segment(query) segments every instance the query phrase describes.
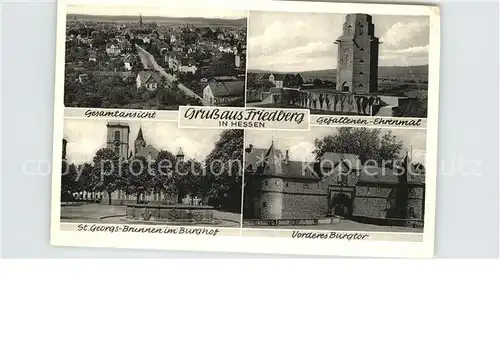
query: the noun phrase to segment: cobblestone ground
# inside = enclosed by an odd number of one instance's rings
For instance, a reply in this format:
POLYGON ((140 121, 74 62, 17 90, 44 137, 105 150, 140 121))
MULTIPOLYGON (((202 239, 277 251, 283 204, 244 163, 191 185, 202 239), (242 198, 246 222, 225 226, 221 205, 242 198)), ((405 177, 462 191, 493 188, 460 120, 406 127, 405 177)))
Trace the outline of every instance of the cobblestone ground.
MULTIPOLYGON (((87 223, 85 222, 106 223, 138 223, 136 222, 128 221, 125 216, 126 214, 126 207, 122 206, 95 204, 83 204, 79 205, 61 206, 61 221, 66 222, 87 223)), ((214 210, 214 217, 221 221, 215 226, 232 227, 240 227, 240 214, 225 212, 214 210)), ((142 224, 160 224, 165 225, 165 223, 153 222, 143 222, 142 224)), ((187 225, 183 223, 182 225, 187 225)))

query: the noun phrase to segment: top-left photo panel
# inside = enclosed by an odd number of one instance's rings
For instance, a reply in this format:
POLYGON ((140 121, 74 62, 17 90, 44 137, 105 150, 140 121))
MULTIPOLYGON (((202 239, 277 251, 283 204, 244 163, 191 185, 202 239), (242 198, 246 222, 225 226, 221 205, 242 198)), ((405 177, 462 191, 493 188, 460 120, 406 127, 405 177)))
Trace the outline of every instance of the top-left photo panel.
POLYGON ((245 103, 247 24, 248 12, 216 9, 189 9, 167 6, 163 8, 151 7, 80 5, 68 5, 66 18, 64 90, 64 107, 164 110, 178 110, 179 106, 220 106, 243 107, 245 103))

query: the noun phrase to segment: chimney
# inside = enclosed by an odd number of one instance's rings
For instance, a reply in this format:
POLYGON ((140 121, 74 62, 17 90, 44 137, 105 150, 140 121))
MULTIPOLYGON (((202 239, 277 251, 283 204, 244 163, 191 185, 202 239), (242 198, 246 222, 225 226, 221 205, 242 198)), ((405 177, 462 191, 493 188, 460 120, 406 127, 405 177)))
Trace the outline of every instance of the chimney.
POLYGON ((289 163, 289 150, 286 150, 285 159, 284 163, 287 164, 289 163))

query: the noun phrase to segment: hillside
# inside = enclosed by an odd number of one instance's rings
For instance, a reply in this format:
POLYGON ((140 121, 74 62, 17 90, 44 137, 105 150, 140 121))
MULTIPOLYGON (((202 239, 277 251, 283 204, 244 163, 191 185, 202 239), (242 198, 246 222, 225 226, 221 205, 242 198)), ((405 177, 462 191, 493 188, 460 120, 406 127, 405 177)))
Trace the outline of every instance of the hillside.
MULTIPOLYGON (((408 79, 414 78, 420 80, 427 80, 428 74, 428 65, 422 65, 420 66, 383 66, 379 67, 378 75, 380 78, 385 77, 396 77, 408 79)), ((305 81, 317 79, 326 80, 335 80, 336 74, 336 69, 331 69, 327 70, 322 70, 298 72, 282 72, 285 73, 292 73, 294 74, 299 73, 305 81)), ((267 71, 259 70, 255 70, 249 69, 249 73, 268 73, 267 71)))
MULTIPOLYGON (((203 18, 195 17, 171 17, 149 16, 143 16, 142 18, 144 23, 153 22, 166 25, 183 25, 188 24, 198 26, 221 27, 245 27, 247 24, 247 18, 235 19, 203 18)), ((111 16, 97 15, 75 14, 68 14, 67 17, 68 21, 72 21, 76 20, 81 21, 110 22, 121 23, 130 23, 139 21, 139 14, 136 16, 111 16)))

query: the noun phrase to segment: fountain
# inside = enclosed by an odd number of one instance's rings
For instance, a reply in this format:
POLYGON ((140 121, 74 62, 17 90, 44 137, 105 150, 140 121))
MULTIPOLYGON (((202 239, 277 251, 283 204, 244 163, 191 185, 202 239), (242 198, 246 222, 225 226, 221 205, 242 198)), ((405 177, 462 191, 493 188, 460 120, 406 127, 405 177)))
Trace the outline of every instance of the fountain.
POLYGON ((139 204, 127 205, 126 214, 126 219, 133 221, 146 221, 159 222, 173 224, 215 224, 219 221, 214 217, 213 208, 214 207, 203 205, 171 204, 139 204))

